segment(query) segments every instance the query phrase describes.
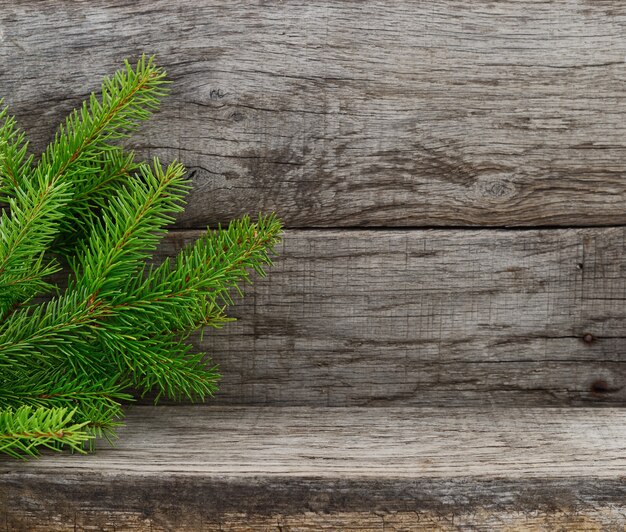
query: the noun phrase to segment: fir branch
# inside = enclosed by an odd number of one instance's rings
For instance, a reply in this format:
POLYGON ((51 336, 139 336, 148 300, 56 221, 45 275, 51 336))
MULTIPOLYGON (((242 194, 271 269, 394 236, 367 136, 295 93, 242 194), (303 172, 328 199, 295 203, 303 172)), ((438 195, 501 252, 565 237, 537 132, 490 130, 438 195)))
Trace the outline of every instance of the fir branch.
POLYGON ((279 241, 282 230, 281 222, 273 215, 268 215, 253 223, 248 216, 230 223, 226 229, 209 230, 193 245, 179 253, 173 265, 168 259, 160 266, 132 279, 126 284, 119 297, 111 301, 118 313, 120 323, 132 327, 137 325, 137 320, 148 323, 152 330, 174 330, 183 335, 204 326, 220 327, 227 320, 224 315, 224 306, 233 303, 229 292, 233 289, 239 292, 238 283, 250 281, 249 271, 254 271, 261 276, 265 275, 263 266, 272 264, 271 256, 274 248, 279 241))
POLYGON ((16 409, 8 408, 0 410, 0 451, 13 457, 20 458, 38 456, 38 448, 43 447, 55 450, 69 448, 77 452, 84 452, 83 445, 94 437, 86 430, 87 421, 78 423, 74 421, 75 410, 64 408, 34 408, 30 406, 22 406, 16 409))
POLYGON ((135 330, 133 337, 122 334, 116 329, 116 334, 107 334, 107 330, 101 332, 102 349, 112 358, 118 361, 119 369, 123 375, 121 379, 127 386, 131 386, 145 393, 156 388, 157 394, 156 399, 163 395, 176 400, 183 398, 194 400, 203 400, 217 390, 217 381, 220 376, 215 366, 208 369, 204 354, 191 352, 191 345, 185 343, 171 334, 152 335, 135 330))
POLYGON ((73 196, 67 207, 66 217, 62 221, 57 238, 54 245, 55 251, 64 255, 71 260, 79 242, 88 238, 93 226, 98 220, 101 212, 108 204, 108 200, 117 194, 120 188, 132 178, 134 173, 139 169, 139 165, 134 161, 134 153, 125 151, 120 148, 113 148, 101 154, 100 158, 92 162, 94 170, 86 173, 89 178, 75 184, 75 188, 73 196))
MULTIPOLYGON (((85 431, 96 437, 105 437, 110 440, 114 439, 115 429, 121 425, 120 421, 123 417, 122 402, 134 401, 130 394, 122 392, 120 385, 110 379, 100 379, 94 378, 93 382, 85 382, 85 378, 69 378, 65 375, 51 375, 46 372, 40 372, 32 375, 25 375, 20 378, 18 385, 7 383, 0 384, 0 403, 4 408, 11 407, 29 406, 35 408, 55 408, 66 407, 75 410, 74 421, 78 423, 85 423, 85 431)), ((89 446, 94 442, 90 439, 89 446)))
POLYGON ((141 261, 147 258, 164 232, 164 226, 172 220, 170 214, 182 210, 180 203, 187 189, 183 166, 173 163, 165 171, 156 160, 153 169, 143 164, 140 169, 144 181, 134 180, 113 199, 103 215, 102 222, 95 226, 89 241, 83 244, 78 264, 80 271, 75 282, 70 284, 64 294, 30 313, 28 309, 15 313, 0 326, 0 367, 24 370, 24 363, 48 364, 66 360, 75 369, 96 364, 89 350, 81 350, 80 346, 93 340, 96 334, 93 329, 101 326, 100 321, 112 312, 106 298, 118 293, 125 279, 135 273, 141 261))
MULTIPOLYGON (((58 231, 58 225, 64 216, 69 217, 65 225, 66 232, 83 208, 85 195, 103 183, 102 174, 112 169, 98 161, 104 158, 116 167, 120 161, 119 150, 109 145, 110 141, 125 138, 137 128, 139 122, 148 118, 164 94, 164 72, 154 65, 152 58, 146 60, 144 55, 134 69, 126 61, 125 68, 103 82, 101 101, 92 93, 88 102, 70 115, 42 156, 31 176, 25 176, 25 167, 30 165, 30 158, 24 163, 26 148, 23 136, 15 127, 14 121, 4 108, 0 115, 5 120, 0 133, 0 141, 3 176, 2 189, 8 196, 11 220, 4 211, 0 223, 0 232, 4 237, 0 249, 0 317, 5 317, 22 300, 27 300, 35 293, 52 288, 42 279, 57 270, 55 263, 44 263, 43 252, 58 231), (83 195, 71 210, 64 212, 60 208, 71 199, 69 183, 80 184, 79 190, 83 195), (31 269, 27 274, 23 272, 37 256, 39 269, 31 269)), ((130 166, 131 161, 126 157, 121 160, 130 166)))
POLYGON ((214 295, 225 304, 231 304, 230 290, 234 289, 242 295, 237 284, 250 281, 250 272, 253 271, 261 277, 266 276, 263 266, 272 264, 271 256, 280 240, 282 225, 274 214, 260 217, 256 223, 252 223, 248 216, 230 223, 226 229, 210 230, 189 249, 180 254, 180 269, 187 271, 189 278, 186 282, 191 284, 197 290, 214 295))
POLYGON ((104 82, 101 101, 93 94, 81 109, 71 114, 35 167, 26 153, 25 139, 5 110, 0 113, 0 193, 6 196, 10 205, 0 219, 0 451, 14 456, 35 455, 39 446, 58 448, 65 445, 80 451, 93 443, 95 436, 112 438, 122 413, 121 403, 131 399, 123 390, 130 386, 174 398, 204 399, 214 393, 219 375, 202 353, 195 353, 185 341, 193 331, 207 327, 220 327, 229 320, 224 311, 239 283, 249 281, 252 270, 262 275, 282 231, 275 216, 261 217, 253 224, 248 217, 215 231, 208 231, 199 241, 159 267, 144 267, 175 214, 182 210, 183 199, 189 188, 182 165, 174 163, 164 169, 156 159, 151 166, 135 163, 133 154, 113 144, 131 133, 157 106, 164 91, 164 72, 143 57, 134 69, 129 65, 104 82), (33 295, 56 288, 44 279, 59 268, 47 258, 49 252, 65 254, 74 273, 64 292, 43 303, 31 303, 33 295))
POLYGON ((10 214, 5 211, 0 215, 0 233, 3 237, 0 244, 0 318, 4 317, 20 301, 26 300, 39 292, 46 291, 52 287, 42 279, 58 270, 56 262, 44 260, 44 254, 48 246, 55 237, 59 222, 63 215, 63 208, 70 197, 69 184, 51 180, 47 174, 31 182, 26 182, 18 190, 14 191, 15 197, 9 198, 10 214))
POLYGON ((17 408, 21 405, 26 405, 36 407, 60 407, 65 406, 74 408, 80 405, 84 406, 88 405, 93 406, 100 405, 117 410, 116 414, 121 415, 120 404, 126 401, 133 401, 132 395, 124 392, 123 387, 114 379, 109 376, 99 378, 95 377, 89 380, 78 378, 61 370, 51 371, 34 370, 30 373, 22 373, 16 381, 0 381, 0 403, 6 406, 17 408))
POLYGON ((88 241, 82 244, 75 268, 79 271, 76 282, 78 289, 85 287, 90 294, 90 304, 94 304, 97 298, 105 298, 118 294, 126 278, 136 272, 142 262, 150 257, 160 239, 165 233, 165 226, 173 221, 172 214, 182 211, 182 200, 189 188, 188 182, 184 178, 185 171, 182 165, 173 163, 164 171, 156 158, 152 168, 144 164, 140 166, 139 173, 143 179, 130 181, 109 204, 102 214, 101 223, 96 224, 88 241))
POLYGON ((96 167, 91 181, 81 183, 75 193, 70 207, 79 222, 83 222, 82 217, 85 207, 90 204, 101 207, 106 206, 108 198, 119 191, 118 184, 124 184, 131 174, 140 167, 135 161, 135 155, 132 151, 128 152, 120 148, 114 148, 103 153, 102 158, 94 163, 96 167))
POLYGON ((224 230, 209 231, 193 246, 179 254, 173 268, 168 260, 158 268, 149 270, 145 279, 137 277, 111 301, 113 311, 107 326, 99 332, 105 350, 119 362, 120 372, 126 367, 133 386, 146 391, 153 387, 157 387, 158 393, 174 398, 180 395, 202 399, 212 394, 217 377, 202 370, 202 354, 189 356, 187 347, 179 341, 159 335, 159 331, 170 331, 174 337, 185 338, 192 332, 207 326, 218 327, 231 320, 225 316, 223 303, 231 301, 229 292, 242 280, 249 280, 249 268, 263 275, 262 264, 271 264, 270 252, 277 242, 282 229, 279 221, 271 215, 252 223, 248 217, 232 223, 224 230), (158 373, 159 367, 168 367, 167 372, 158 373))
POLYGON ((103 79, 100 101, 93 92, 79 110, 74 110, 68 117, 42 156, 35 170, 37 174, 51 174, 56 177, 63 176, 66 181, 75 180, 79 182, 93 178, 92 174, 99 172, 98 165, 91 164, 104 153, 113 149, 110 143, 127 137, 136 130, 140 122, 148 119, 159 106, 160 99, 167 93, 165 86, 165 72, 154 65, 153 57, 148 59, 143 55, 134 69, 127 60, 124 69, 118 71, 113 77, 103 79))
POLYGON ((75 372, 87 364, 90 344, 94 337, 92 329, 107 311, 103 307, 96 312, 86 303, 88 295, 72 292, 33 307, 21 308, 12 313, 0 326, 0 367, 6 376, 13 376, 39 368, 47 370, 56 368, 60 365, 69 365, 75 372))
POLYGON ((59 245, 57 251, 69 255, 73 249, 72 245, 84 235, 84 224, 90 221, 89 211, 95 205, 101 204, 106 195, 112 192, 118 183, 136 169, 133 154, 127 154, 112 144, 126 138, 136 130, 141 122, 147 120, 159 106, 160 101, 167 93, 165 74, 163 70, 155 66, 153 58, 142 57, 134 68, 129 62, 111 78, 105 78, 102 84, 100 100, 93 92, 80 109, 74 110, 59 129, 52 142, 42 155, 34 171, 35 176, 49 175, 53 181, 58 179, 73 183, 75 195, 62 225, 59 245))
MULTIPOLYGON (((0 128, 0 202, 7 203, 9 197, 11 197, 15 191, 20 189, 25 184, 24 177, 28 174, 33 162, 33 156, 27 154, 28 144, 24 133, 18 128, 14 117, 8 114, 8 108, 4 107, 0 112, 0 121, 2 121, 0 128)), ((4 100, 0 100, 1 106, 4 100)))

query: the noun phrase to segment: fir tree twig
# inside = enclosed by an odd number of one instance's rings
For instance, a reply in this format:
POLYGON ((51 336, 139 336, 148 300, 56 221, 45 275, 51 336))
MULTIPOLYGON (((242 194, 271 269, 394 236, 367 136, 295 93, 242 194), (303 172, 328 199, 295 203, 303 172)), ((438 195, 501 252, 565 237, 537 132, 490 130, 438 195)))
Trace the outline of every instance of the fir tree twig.
POLYGON ((165 92, 165 72, 143 56, 134 68, 130 64, 103 83, 100 100, 93 93, 81 108, 70 115, 36 165, 27 153, 27 140, 5 108, 0 113, 0 200, 8 202, 0 218, 0 451, 15 457, 35 456, 39 447, 55 449, 66 447, 79 451, 92 447, 95 437, 114 437, 130 387, 176 398, 203 399, 214 393, 219 375, 203 353, 194 352, 186 340, 192 332, 205 327, 219 327, 231 320, 224 312, 240 282, 249 281, 251 270, 262 275, 283 229, 272 214, 252 222, 247 216, 224 229, 209 230, 195 243, 159 266, 145 266, 175 215, 182 211, 183 200, 190 187, 182 165, 174 162, 164 169, 156 159, 152 166, 134 161, 134 155, 117 145, 156 109, 165 92), (61 268, 51 254, 65 255, 73 271, 66 288, 59 292, 49 278, 61 268), (35 302, 34 296, 55 292, 51 300, 35 302))

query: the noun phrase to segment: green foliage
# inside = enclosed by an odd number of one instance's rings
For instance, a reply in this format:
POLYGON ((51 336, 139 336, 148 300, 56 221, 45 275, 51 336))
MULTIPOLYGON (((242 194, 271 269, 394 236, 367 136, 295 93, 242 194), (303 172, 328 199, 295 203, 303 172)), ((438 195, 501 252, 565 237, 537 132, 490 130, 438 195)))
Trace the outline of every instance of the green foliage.
POLYGON ((21 406, 15 410, 11 408, 0 409, 0 451, 17 458, 37 455, 39 447, 47 447, 56 451, 64 446, 80 452, 84 443, 88 442, 93 437, 87 428, 89 421, 74 423, 75 410, 71 410, 65 407, 39 407, 21 406))
POLYGON ((165 72, 144 56, 134 67, 127 62, 124 68, 103 83, 101 97, 92 96, 67 118, 37 163, 27 152, 26 138, 5 108, 0 113, 0 201, 5 204, 0 220, 0 451, 15 457, 35 456, 39 448, 84 450, 90 448, 96 437, 113 438, 122 415, 122 403, 134 399, 130 391, 141 393, 155 390, 157 396, 202 400, 214 393, 219 375, 203 353, 194 353, 186 340, 195 331, 219 327, 231 320, 224 311, 239 283, 250 281, 250 271, 263 275, 282 231, 280 223, 273 215, 260 217, 255 223, 246 217, 216 230, 208 230, 194 244, 157 266, 147 264, 175 215, 183 210, 184 198, 190 188, 182 165, 175 162, 164 168, 156 158, 151 164, 135 162, 134 155, 115 144, 133 132, 158 106, 166 91, 165 72), (64 291, 55 283, 65 262, 71 271, 64 291))

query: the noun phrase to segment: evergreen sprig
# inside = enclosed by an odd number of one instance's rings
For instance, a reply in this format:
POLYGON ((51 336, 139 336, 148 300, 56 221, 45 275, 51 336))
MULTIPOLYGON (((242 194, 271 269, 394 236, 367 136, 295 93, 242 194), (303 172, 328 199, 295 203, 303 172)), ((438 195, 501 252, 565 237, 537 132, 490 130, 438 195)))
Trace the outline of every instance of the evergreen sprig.
POLYGON ((65 407, 38 407, 22 406, 16 409, 6 408, 0 411, 0 451, 13 457, 20 458, 37 455, 39 447, 45 447, 56 450, 66 447, 79 452, 83 452, 83 445, 94 437, 88 429, 89 421, 74 422, 75 410, 71 410, 65 407))
POLYGON ((230 320, 225 311, 240 283, 250 281, 250 271, 262 275, 280 238, 281 224, 274 215, 262 216, 255 222, 246 217, 214 230, 208 230, 195 243, 159 265, 147 265, 177 212, 181 212, 190 186, 183 166, 175 161, 164 168, 156 158, 150 165, 136 162, 134 154, 117 145, 155 111, 166 92, 165 72, 144 56, 133 66, 126 61, 124 68, 103 82, 100 99, 93 94, 81 108, 71 113, 37 163, 27 152, 27 139, 5 107, 0 113, 0 201, 5 204, 0 220, 0 451, 15 457, 35 456, 39 448, 84 450, 91 447, 95 437, 113 438, 122 415, 122 403, 134 399, 131 393, 155 390, 157 396, 201 400, 214 394, 219 375, 203 353, 195 353, 185 340, 195 331, 220 327, 230 320), (70 272, 64 291, 50 278, 67 262, 70 272))

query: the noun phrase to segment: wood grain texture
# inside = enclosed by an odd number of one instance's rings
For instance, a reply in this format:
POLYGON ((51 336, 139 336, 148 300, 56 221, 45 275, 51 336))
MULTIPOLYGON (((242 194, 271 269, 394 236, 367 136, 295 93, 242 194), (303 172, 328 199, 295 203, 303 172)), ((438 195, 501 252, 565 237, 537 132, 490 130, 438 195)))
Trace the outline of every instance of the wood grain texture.
MULTIPOLYGON (((622 404, 626 396, 626 276, 625 228, 512 231, 500 230, 458 231, 289 230, 270 278, 256 282, 230 313, 240 320, 195 340, 197 347, 209 352, 221 367, 223 378, 217 402, 339 406, 356 405, 462 405, 468 403, 528 404, 622 404)), ((158 256, 171 255, 200 233, 176 230, 165 241, 158 256)))
POLYGON ((0 525, 9 530, 67 530, 74 526, 84 529, 214 530, 220 524, 241 530, 252 522, 298 525, 369 523, 378 515, 378 528, 385 520, 399 528, 437 524, 453 526, 457 515, 460 522, 488 531, 516 524, 547 525, 616 530, 626 525, 625 443, 626 412, 622 409, 516 408, 451 408, 447 410, 428 408, 356 408, 188 407, 137 407, 131 410, 117 450, 104 446, 93 456, 54 455, 26 464, 0 458, 0 525))
POLYGON ((4 5, 0 11, 0 91, 41 149, 61 117, 98 85, 100 77, 115 70, 124 58, 155 52, 175 82, 171 96, 162 112, 134 142, 141 154, 181 159, 190 169, 196 184, 189 208, 179 222, 188 228, 226 220, 245 212, 277 210, 290 226, 603 225, 626 223, 626 97, 626 5, 616 0, 525 0, 521 1, 455 0, 381 2, 321 1, 220 2, 215 0, 57 1, 30 2, 23 0, 4 5))

